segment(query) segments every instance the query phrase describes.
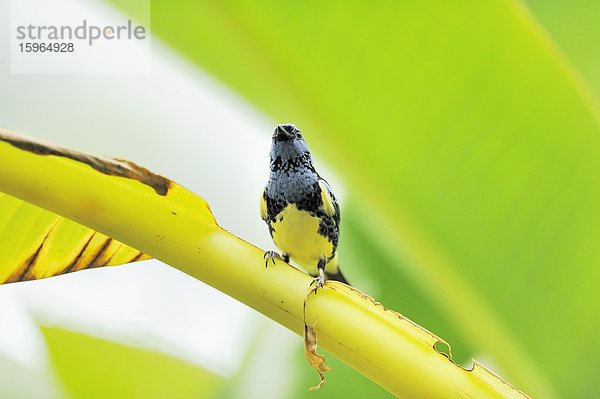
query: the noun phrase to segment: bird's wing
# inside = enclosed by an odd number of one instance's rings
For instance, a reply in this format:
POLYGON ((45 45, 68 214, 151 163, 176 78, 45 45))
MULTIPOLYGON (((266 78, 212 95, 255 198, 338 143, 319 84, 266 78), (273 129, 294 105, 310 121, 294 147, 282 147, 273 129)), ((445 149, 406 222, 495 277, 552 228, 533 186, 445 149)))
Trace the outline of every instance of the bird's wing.
POLYGON ((265 222, 268 221, 268 214, 266 196, 266 187, 263 191, 260 201, 260 215, 261 217, 265 222))
POLYGON ((318 182, 321 192, 321 197, 323 205, 323 209, 327 215, 331 217, 339 224, 340 218, 340 212, 339 205, 333 193, 331 188, 325 179, 319 178, 318 182))

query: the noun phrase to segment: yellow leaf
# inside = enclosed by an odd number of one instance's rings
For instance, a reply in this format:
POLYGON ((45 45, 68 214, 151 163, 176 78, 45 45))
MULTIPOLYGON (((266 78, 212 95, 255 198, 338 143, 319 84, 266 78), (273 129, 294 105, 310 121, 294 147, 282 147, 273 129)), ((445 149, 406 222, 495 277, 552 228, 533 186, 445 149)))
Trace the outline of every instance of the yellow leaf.
POLYGON ((0 284, 44 278, 80 270, 105 266, 113 266, 148 259, 147 255, 107 236, 45 210, 0 192, 0 284))

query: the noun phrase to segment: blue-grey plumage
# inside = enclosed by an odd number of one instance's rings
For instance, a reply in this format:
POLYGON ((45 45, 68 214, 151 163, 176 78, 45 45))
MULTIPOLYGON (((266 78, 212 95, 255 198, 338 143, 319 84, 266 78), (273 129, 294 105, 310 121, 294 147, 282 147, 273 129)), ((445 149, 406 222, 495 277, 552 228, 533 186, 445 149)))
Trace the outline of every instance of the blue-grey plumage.
POLYGON ((337 249, 339 232, 340 216, 339 206, 328 183, 320 177, 313 166, 311 154, 300 131, 291 123, 276 126, 273 136, 270 157, 270 176, 261 200, 261 216, 267 224, 274 243, 282 252, 282 256, 270 251, 265 254, 267 261, 274 257, 279 257, 287 262, 291 259, 315 278, 317 285, 322 286, 326 278, 346 282, 338 267, 337 249))

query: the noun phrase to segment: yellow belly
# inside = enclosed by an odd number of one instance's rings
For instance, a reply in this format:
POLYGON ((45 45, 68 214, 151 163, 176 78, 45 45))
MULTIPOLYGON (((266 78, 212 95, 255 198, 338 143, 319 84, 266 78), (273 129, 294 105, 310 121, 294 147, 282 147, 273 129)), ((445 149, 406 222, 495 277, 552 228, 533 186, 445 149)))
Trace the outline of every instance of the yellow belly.
POLYGON ((312 216, 306 211, 300 211, 294 204, 289 204, 283 211, 278 214, 275 222, 271 224, 272 228, 273 241, 280 250, 289 255, 292 260, 311 274, 316 275, 318 262, 322 258, 328 260, 333 254, 333 245, 326 237, 318 233, 320 220, 316 217, 312 216))

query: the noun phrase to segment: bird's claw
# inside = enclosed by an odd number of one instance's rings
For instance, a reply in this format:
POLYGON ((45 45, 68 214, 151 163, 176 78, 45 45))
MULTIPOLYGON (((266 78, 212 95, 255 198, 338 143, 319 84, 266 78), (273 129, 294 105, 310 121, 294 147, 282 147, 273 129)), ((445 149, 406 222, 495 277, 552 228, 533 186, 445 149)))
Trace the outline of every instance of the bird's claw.
POLYGON ((265 267, 269 267, 268 266, 269 259, 275 266, 275 259, 285 261, 284 257, 278 253, 274 251, 266 251, 264 255, 265 263, 265 267))
POLYGON ((314 277, 310 285, 311 286, 315 285, 315 286, 314 290, 316 294, 319 288, 323 289, 325 281, 323 274, 319 274, 321 275, 314 277))

